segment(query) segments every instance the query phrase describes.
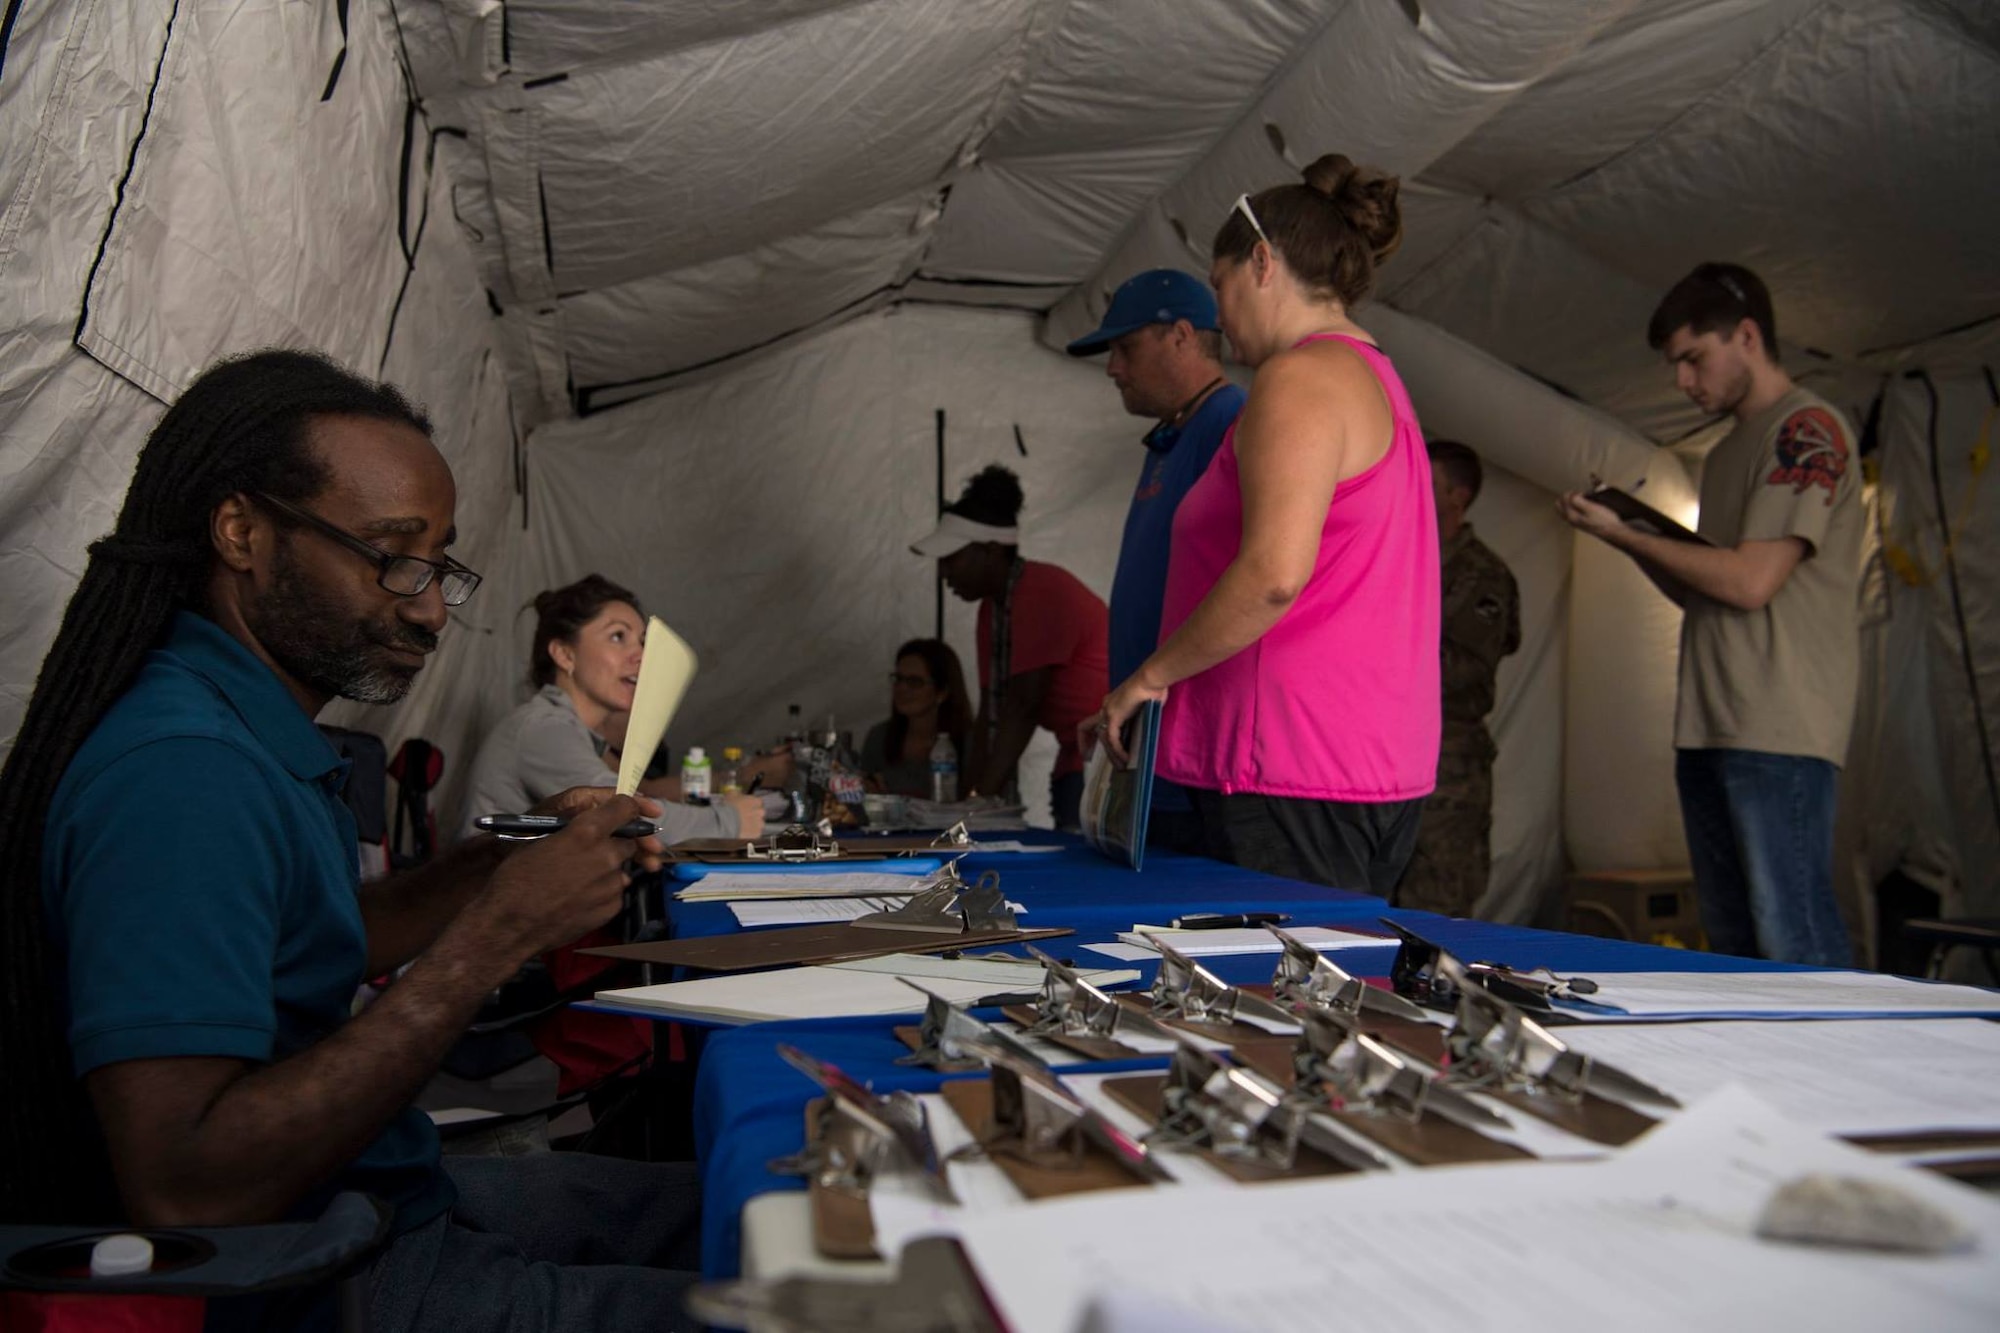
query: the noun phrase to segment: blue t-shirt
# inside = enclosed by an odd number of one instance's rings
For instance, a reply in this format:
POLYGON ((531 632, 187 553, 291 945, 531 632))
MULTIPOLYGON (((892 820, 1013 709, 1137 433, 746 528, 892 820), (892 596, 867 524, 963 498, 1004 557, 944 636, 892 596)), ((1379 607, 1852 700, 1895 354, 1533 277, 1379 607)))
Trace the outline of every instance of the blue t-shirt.
MULTIPOLYGON (((1158 646, 1173 519, 1183 498, 1208 467, 1229 428, 1243 409, 1245 394, 1235 384, 1223 384, 1176 430, 1161 427, 1148 437, 1148 454, 1128 513, 1110 600, 1110 681, 1113 689, 1129 677, 1158 646)), ((1180 787, 1155 778, 1153 809, 1183 812, 1191 807, 1180 787)))
MULTIPOLYGON (((79 1076, 112 1063, 168 1057, 230 1057, 266 1065, 298 1052, 340 1027, 367 966, 366 936, 359 908, 356 827, 340 796, 348 767, 271 670, 216 624, 184 611, 71 761, 50 803, 41 880, 54 957, 61 961, 74 1066, 79 1076)), ((411 1107, 398 1115, 338 1178, 299 1203, 295 1216, 316 1216, 337 1189, 362 1190, 395 1206, 397 1232, 419 1225, 451 1206, 455 1195, 440 1166, 439 1139, 428 1117, 411 1107)))

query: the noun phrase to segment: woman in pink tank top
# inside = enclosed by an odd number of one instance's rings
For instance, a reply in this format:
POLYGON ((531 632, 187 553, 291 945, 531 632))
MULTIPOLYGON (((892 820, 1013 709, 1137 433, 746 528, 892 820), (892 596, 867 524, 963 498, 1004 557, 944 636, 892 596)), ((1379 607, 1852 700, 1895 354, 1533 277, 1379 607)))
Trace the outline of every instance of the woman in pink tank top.
POLYGON ((1242 416, 1176 513, 1159 649, 1110 695, 1087 729, 1116 742, 1122 722, 1146 699, 1165 701, 1157 772, 1191 789, 1208 854, 1271 873, 1388 896, 1409 860, 1423 799, 1434 788, 1439 741, 1439 547, 1428 457, 1415 415, 1394 367, 1349 315, 1401 238, 1396 179, 1329 154, 1306 168, 1304 184, 1281 185, 1241 199, 1215 239, 1212 277, 1228 342, 1258 374, 1242 416))

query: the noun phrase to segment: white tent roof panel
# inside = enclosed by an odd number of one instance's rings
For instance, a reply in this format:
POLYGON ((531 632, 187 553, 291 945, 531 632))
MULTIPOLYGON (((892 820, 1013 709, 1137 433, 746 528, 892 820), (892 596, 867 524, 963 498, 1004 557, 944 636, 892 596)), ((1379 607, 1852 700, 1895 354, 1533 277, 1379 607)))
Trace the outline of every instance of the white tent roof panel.
POLYGON ((1726 85, 1644 141, 1581 178, 1524 203, 1524 210, 1627 274, 1660 289, 1701 259, 1727 255, 1756 268, 1779 296, 1782 336, 1849 357, 1879 346, 1932 335, 2000 310, 2000 247, 1993 243, 1993 218, 2000 209, 2000 173, 1968 174, 2000 142, 2000 60, 1890 6, 1826 5, 1791 30, 1726 85), (1942 181, 1955 181, 1952 206, 1925 206, 1942 181))
POLYGON ((1018 51, 1028 12, 1018 0, 880 0, 712 46, 690 48, 639 63, 582 70, 559 83, 515 90, 521 111, 504 99, 502 112, 482 119, 488 137, 527 135, 538 198, 556 290, 571 293, 730 255, 810 229, 834 216, 894 200, 939 179, 979 124, 1018 51))
POLYGON ((1070 0, 1024 91, 981 148, 984 157, 1034 157, 1092 150, 1149 150, 1168 140, 1196 152, 1253 103, 1258 93, 1337 7, 1320 0, 1243 0, 1225 5, 1181 2, 1134 5, 1128 0, 1070 0))
POLYGON ((617 384, 684 369, 764 343, 832 315, 901 280, 929 237, 917 224, 930 213, 928 196, 902 199, 849 214, 803 234, 684 268, 561 299, 572 373, 579 386, 617 384))

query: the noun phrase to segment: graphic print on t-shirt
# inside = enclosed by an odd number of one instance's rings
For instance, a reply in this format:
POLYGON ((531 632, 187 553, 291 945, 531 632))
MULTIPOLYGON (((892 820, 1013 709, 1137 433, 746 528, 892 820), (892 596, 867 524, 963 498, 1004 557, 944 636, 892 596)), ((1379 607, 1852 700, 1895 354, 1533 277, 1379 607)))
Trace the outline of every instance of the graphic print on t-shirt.
POLYGON ((1801 496, 1811 487, 1822 487, 1826 490, 1825 504, 1831 506, 1847 465, 1848 449, 1841 427, 1829 411, 1818 407, 1809 407, 1793 412, 1778 429, 1775 449, 1778 465, 1766 480, 1770 485, 1790 485, 1801 496))

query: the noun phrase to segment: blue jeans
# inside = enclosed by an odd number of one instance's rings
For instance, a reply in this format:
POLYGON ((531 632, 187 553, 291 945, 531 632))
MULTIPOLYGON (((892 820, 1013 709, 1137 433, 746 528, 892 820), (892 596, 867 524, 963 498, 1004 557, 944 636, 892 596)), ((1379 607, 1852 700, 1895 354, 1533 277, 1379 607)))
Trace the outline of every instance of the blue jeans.
POLYGON ((700 1327, 683 1309, 683 1295, 699 1279, 699 1178, 692 1163, 645 1163, 561 1151, 520 1157, 447 1157, 443 1163, 459 1193, 452 1211, 395 1239, 370 1266, 371 1322, 376 1333, 474 1333, 502 1329, 515 1333, 692 1333, 700 1327))
POLYGON ((1711 952, 1836 967, 1851 966, 1851 945, 1833 893, 1831 870, 1837 775, 1834 765, 1817 758, 1728 749, 1684 749, 1677 752, 1676 777, 1702 921, 1711 952))

